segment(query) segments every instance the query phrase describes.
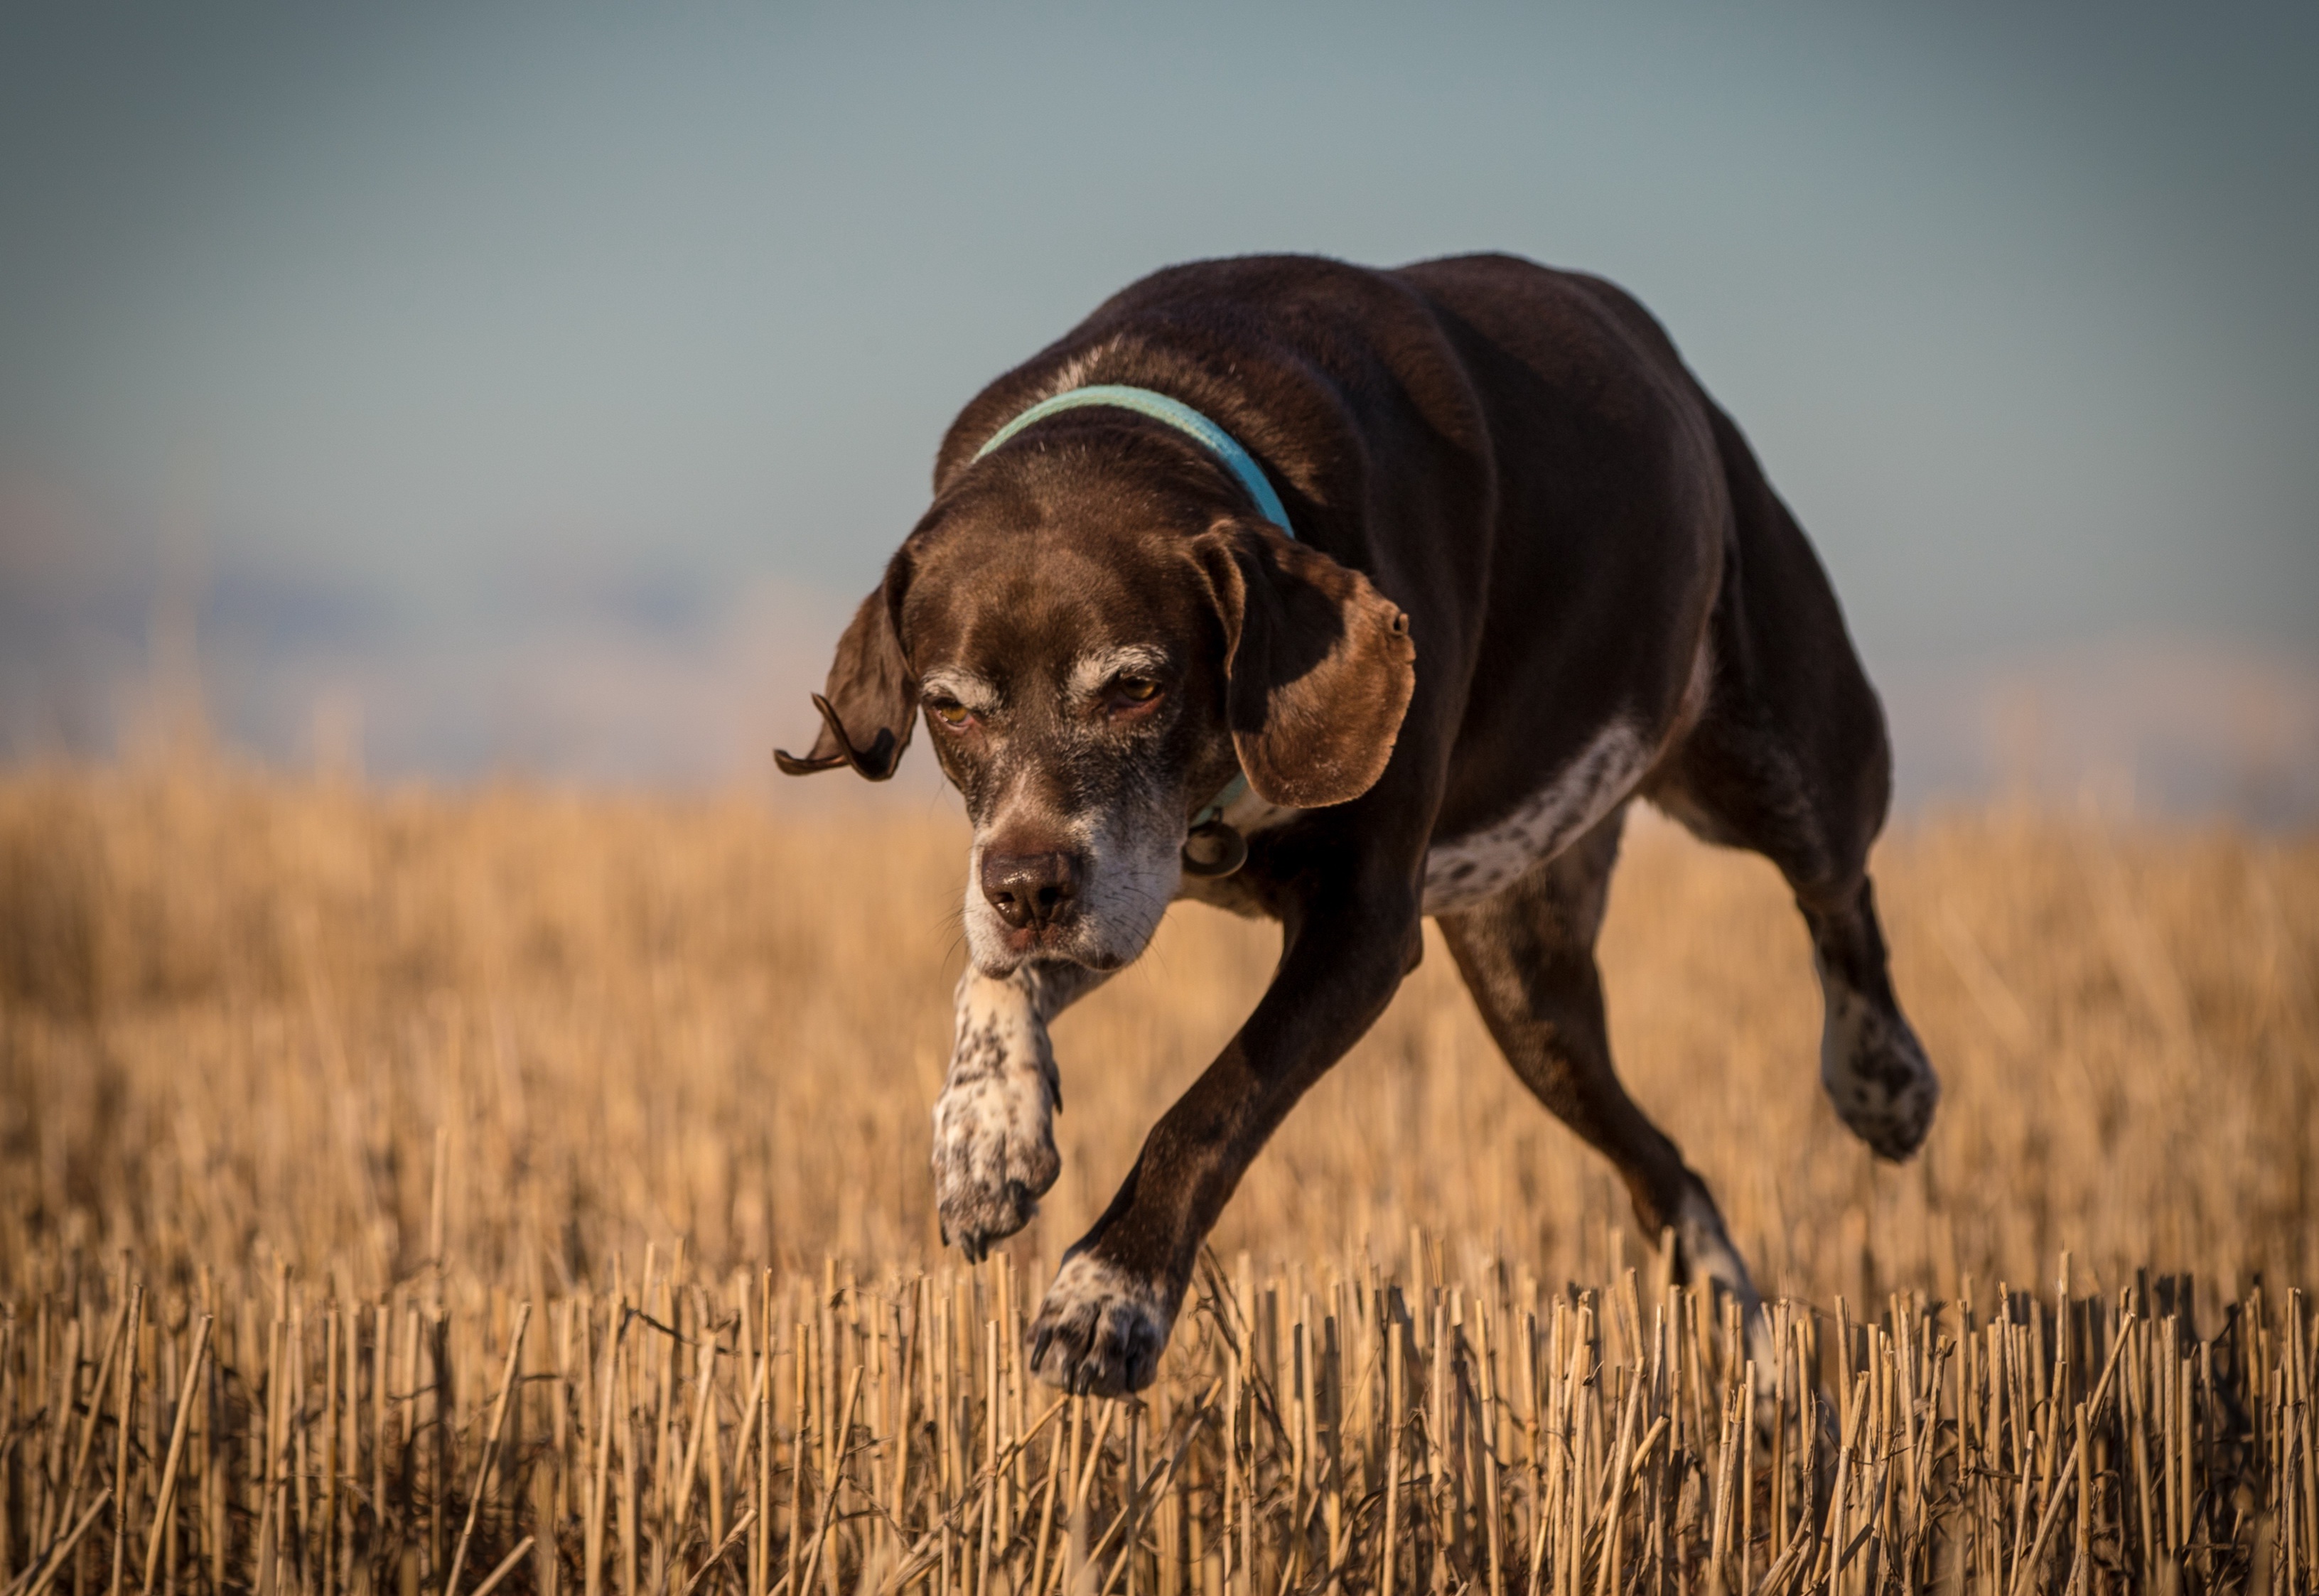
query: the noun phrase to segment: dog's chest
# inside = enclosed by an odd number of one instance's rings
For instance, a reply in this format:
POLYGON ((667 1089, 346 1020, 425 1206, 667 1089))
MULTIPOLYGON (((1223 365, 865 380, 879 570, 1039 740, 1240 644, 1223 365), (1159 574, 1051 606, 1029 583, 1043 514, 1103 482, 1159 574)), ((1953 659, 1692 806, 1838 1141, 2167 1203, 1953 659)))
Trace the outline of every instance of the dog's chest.
MULTIPOLYGON (((1654 745, 1625 722, 1608 725, 1539 787, 1493 822, 1473 831, 1432 841, 1426 858, 1421 911, 1428 915, 1455 913, 1482 903, 1577 840, 1629 796, 1657 755, 1654 745)), ((1266 914, 1264 900, 1240 878, 1187 879, 1180 886, 1179 894, 1245 916, 1266 914)), ((1253 835, 1295 820, 1304 811, 1269 804, 1250 792, 1242 796, 1222 817, 1245 834, 1253 835)))
POLYGON ((1633 727, 1614 721, 1541 786, 1496 822, 1455 837, 1437 837, 1427 852, 1421 909, 1428 915, 1449 914, 1478 905, 1516 880, 1539 861, 1553 857, 1602 819, 1630 790, 1649 767, 1656 751, 1633 727))

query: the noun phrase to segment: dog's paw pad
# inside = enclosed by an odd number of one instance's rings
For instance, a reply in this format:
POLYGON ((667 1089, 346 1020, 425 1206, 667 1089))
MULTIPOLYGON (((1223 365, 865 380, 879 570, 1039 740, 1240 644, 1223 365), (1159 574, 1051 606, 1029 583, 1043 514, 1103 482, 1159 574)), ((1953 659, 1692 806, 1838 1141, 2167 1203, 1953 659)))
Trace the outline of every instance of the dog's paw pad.
POLYGON ((1021 1083, 986 1076, 946 1089, 935 1107, 933 1163, 938 1211, 944 1237, 961 1247, 971 1261, 979 1261, 991 1244, 1022 1230, 1036 1213, 1038 1198, 1052 1186, 1061 1166, 1051 1135, 1050 1114, 1034 1081, 1026 1091, 1021 1083))
POLYGON ((1075 1393, 1119 1398, 1151 1384, 1173 1323, 1173 1296, 1150 1282, 1091 1255, 1080 1254, 1066 1258, 1028 1331, 1033 1370, 1048 1384, 1075 1393))

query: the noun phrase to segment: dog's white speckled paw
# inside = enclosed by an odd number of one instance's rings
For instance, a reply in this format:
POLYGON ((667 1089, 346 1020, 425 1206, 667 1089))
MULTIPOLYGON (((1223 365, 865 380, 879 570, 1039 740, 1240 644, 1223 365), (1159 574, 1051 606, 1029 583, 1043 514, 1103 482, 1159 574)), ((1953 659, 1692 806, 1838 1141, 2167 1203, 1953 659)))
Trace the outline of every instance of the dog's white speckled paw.
POLYGON ((979 1262, 992 1244, 1022 1230, 1037 1213, 1037 1199, 1051 1187, 1061 1168, 1051 1130, 1051 1115, 1038 1078, 994 1072, 952 1084, 935 1105, 933 1161, 938 1211, 945 1240, 958 1245, 970 1261, 979 1262))
POLYGON ((1066 1258, 1028 1331, 1033 1370, 1049 1384, 1078 1393, 1121 1397, 1151 1384, 1173 1324, 1174 1294, 1120 1267, 1087 1253, 1066 1258))
POLYGON ((1836 985, 1828 992, 1821 1057, 1823 1084, 1840 1119, 1879 1157, 1898 1162, 1913 1155, 1928 1133, 1941 1094, 1939 1080, 1912 1030, 1903 1019, 1836 985))

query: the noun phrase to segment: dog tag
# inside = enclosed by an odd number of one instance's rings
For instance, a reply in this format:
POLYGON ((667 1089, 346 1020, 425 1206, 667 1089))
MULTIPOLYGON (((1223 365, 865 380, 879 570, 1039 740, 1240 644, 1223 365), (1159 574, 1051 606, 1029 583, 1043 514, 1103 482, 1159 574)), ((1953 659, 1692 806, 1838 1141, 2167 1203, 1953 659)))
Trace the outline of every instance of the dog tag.
POLYGON ((1189 831, 1181 852, 1182 867, 1186 874, 1206 879, 1228 877, 1241 868, 1248 857, 1248 844, 1240 832, 1220 820, 1214 820, 1189 831))

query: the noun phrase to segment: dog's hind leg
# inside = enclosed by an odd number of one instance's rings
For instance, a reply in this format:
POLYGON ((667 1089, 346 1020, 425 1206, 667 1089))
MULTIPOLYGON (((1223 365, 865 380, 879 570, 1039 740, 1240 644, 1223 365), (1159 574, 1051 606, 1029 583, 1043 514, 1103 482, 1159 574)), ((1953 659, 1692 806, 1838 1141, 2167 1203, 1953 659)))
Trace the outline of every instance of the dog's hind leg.
POLYGON ((1645 786, 1646 795, 1707 841, 1760 852, 1782 870, 1809 929, 1826 1009, 1820 1056, 1822 1082, 1840 1119, 1880 1157, 1898 1160, 1912 1155, 1927 1133, 1940 1095, 1939 1082, 1893 991, 1866 858, 1890 805, 1890 756, 1881 708, 1854 651, 1828 581, 1800 531, 1769 487, 1736 428, 1719 413, 1714 418, 1735 517, 1722 591, 1710 623, 1704 708, 1683 742, 1645 786))
POLYGON ((1595 947, 1624 813, 1618 810, 1557 857, 1540 863, 1481 905, 1437 918, 1446 942, 1492 1035, 1519 1078, 1566 1125, 1609 1158, 1627 1185, 1642 1231, 1653 1241, 1670 1228, 1677 1238, 1678 1265, 1690 1278, 1717 1281, 1741 1303, 1754 1340, 1762 1337, 1758 1295, 1702 1179, 1685 1165, 1677 1148, 1628 1095, 1612 1067, 1595 947))
POLYGON ((1107 977, 1077 965, 1026 963, 1002 978, 981 974, 970 964, 957 987, 954 1044, 944 1087, 934 1109, 933 1167, 943 1235, 979 1263, 991 1244, 1021 1230, 1037 1212, 1037 1202, 1060 1173, 1051 1120, 1060 1106, 1060 1082, 1048 1034, 1048 1022, 1107 977))

